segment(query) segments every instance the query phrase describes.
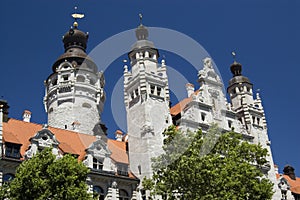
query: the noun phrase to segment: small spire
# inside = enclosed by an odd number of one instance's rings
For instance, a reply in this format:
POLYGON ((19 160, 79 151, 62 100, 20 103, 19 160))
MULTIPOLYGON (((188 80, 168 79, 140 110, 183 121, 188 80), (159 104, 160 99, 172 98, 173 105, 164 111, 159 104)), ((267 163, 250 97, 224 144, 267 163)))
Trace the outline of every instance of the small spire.
POLYGON ((235 51, 231 51, 233 52, 231 53, 233 57, 234 62, 236 62, 236 52, 235 51))
POLYGON ((71 15, 74 20, 75 20, 73 24, 73 26, 76 30, 78 28, 78 24, 77 20, 80 19, 84 18, 84 14, 80 13, 77 13, 77 11, 78 7, 76 5, 74 8, 75 12, 71 15))
POLYGON ((140 25, 142 25, 142 19, 143 17, 141 13, 139 13, 140 25))

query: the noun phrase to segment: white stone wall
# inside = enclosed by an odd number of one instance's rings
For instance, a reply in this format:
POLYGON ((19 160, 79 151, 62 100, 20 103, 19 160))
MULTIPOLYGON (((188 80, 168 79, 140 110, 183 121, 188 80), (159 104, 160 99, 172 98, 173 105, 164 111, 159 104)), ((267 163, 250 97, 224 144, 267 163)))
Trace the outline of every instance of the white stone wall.
POLYGON ((96 124, 101 121, 100 115, 103 109, 103 105, 105 100, 105 94, 103 89, 104 85, 103 75, 100 73, 96 73, 87 68, 74 68, 69 62, 64 62, 58 67, 57 72, 53 74, 45 81, 46 93, 44 98, 45 108, 48 114, 48 124, 54 127, 76 131, 88 134, 94 134, 93 130, 96 124))

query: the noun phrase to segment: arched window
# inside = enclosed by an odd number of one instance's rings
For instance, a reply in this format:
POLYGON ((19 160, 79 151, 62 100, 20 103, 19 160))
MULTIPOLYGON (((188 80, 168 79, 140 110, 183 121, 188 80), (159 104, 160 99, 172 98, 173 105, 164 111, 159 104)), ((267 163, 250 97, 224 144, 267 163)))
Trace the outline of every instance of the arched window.
POLYGON ((99 196, 99 200, 104 200, 105 198, 104 190, 99 186, 93 186, 93 192, 95 197, 96 195, 99 196))
POLYGON ((130 199, 128 194, 126 190, 122 189, 120 189, 119 192, 119 200, 129 200, 130 199))
POLYGON ((15 177, 15 175, 10 173, 6 173, 8 174, 4 174, 3 179, 4 184, 6 182, 11 182, 15 177))
POLYGON ((85 82, 85 77, 80 75, 78 76, 77 76, 76 80, 77 78, 77 82, 85 82))

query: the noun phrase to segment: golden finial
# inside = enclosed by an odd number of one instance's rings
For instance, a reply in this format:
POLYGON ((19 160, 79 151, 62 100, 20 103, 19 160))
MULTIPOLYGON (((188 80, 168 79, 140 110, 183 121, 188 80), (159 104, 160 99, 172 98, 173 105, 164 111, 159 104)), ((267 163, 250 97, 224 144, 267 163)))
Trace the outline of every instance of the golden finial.
POLYGON ((139 13, 140 25, 142 25, 142 19, 143 17, 141 13, 139 13))
POLYGON ((75 11, 76 12, 71 15, 74 19, 75 20, 73 24, 74 28, 77 28, 78 27, 78 23, 77 20, 80 19, 84 18, 84 14, 80 13, 77 13, 77 11, 78 7, 76 5, 74 8, 75 11))

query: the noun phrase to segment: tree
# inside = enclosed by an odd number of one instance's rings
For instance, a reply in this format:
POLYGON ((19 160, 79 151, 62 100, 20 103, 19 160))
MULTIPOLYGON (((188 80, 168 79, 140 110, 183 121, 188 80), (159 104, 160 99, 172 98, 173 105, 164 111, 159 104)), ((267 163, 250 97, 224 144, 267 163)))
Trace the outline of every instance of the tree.
POLYGON ((88 168, 81 163, 71 155, 68 154, 57 160, 51 149, 47 148, 30 159, 23 162, 17 169, 15 178, 8 185, 9 199, 16 200, 22 199, 23 200, 40 200, 44 199, 59 200, 63 199, 68 200, 83 199, 81 200, 92 199, 90 195, 87 191, 87 184, 85 183, 88 171, 88 168))
POLYGON ((265 158, 267 154, 267 150, 258 145, 252 144, 242 140, 242 135, 232 132, 221 134, 217 126, 213 124, 208 132, 203 135, 201 129, 194 133, 189 132, 185 133, 180 132, 173 126, 169 127, 164 133, 165 138, 164 143, 164 149, 165 153, 153 160, 153 169, 154 173, 152 178, 143 180, 144 189, 151 190, 153 195, 161 195, 166 199, 175 199, 175 195, 181 199, 210 200, 230 199, 233 200, 247 199, 256 200, 266 200, 271 199, 273 193, 272 190, 273 185, 268 179, 264 177, 261 169, 267 162, 265 158))

